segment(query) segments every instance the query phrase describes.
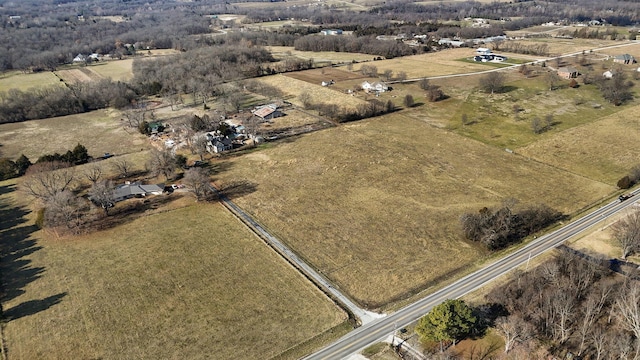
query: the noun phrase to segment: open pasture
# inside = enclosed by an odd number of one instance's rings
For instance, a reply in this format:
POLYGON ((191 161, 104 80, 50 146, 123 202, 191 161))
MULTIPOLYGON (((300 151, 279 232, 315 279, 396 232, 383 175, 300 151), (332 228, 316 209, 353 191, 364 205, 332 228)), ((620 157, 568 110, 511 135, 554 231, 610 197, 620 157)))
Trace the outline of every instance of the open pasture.
POLYGON ((63 82, 51 72, 25 73, 14 71, 9 71, 11 72, 0 73, 0 92, 6 92, 12 89, 17 89, 22 91, 26 91, 31 89, 44 87, 47 86, 64 86, 63 82))
POLYGON ((335 104, 350 110, 355 110, 358 104, 364 104, 364 100, 351 96, 340 91, 334 90, 330 87, 322 87, 320 83, 314 84, 281 74, 258 78, 257 80, 279 88, 285 93, 285 99, 290 102, 298 106, 303 106, 297 97, 304 92, 309 93, 315 102, 321 102, 335 104))
POLYGON ((354 64, 353 70, 357 71, 364 65, 372 65, 377 67, 379 75, 386 70, 391 70, 396 74, 402 71, 406 73, 409 79, 433 76, 455 74, 486 70, 493 68, 481 62, 474 63, 459 61, 461 59, 473 57, 476 50, 468 48, 460 48, 458 49, 451 49, 444 51, 410 56, 378 61, 367 63, 354 64))
POLYGON ((295 50, 294 47, 282 46, 270 46, 266 49, 271 52, 275 58, 285 58, 289 56, 292 56, 303 59, 312 59, 316 62, 329 62, 333 64, 338 63, 343 63, 355 61, 369 61, 376 57, 374 55, 358 53, 338 52, 326 51, 322 52, 302 51, 295 50))
POLYGON ((640 120, 637 115, 640 110, 640 105, 635 105, 596 121, 582 126, 572 128, 542 139, 522 148, 517 149, 517 152, 532 158, 592 179, 615 185, 618 179, 627 174, 633 166, 640 164, 639 152, 640 154, 640 120))
POLYGON ((430 286, 446 281, 465 268, 483 259, 487 254, 481 246, 461 240, 459 217, 465 212, 497 205, 506 198, 517 198, 524 204, 544 203, 565 213, 571 213, 611 193, 614 187, 497 149, 410 118, 399 112, 388 116, 356 122, 306 135, 240 158, 229 159, 230 169, 216 177, 220 186, 240 180, 256 184, 257 191, 237 199, 238 204, 256 216, 261 222, 362 305, 375 309, 387 306, 430 286))
MULTIPOLYGON (((103 78, 110 78, 115 81, 128 81, 133 77, 132 66, 134 59, 124 59, 120 60, 106 61, 94 64, 88 67, 92 72, 97 74, 103 78)), ((164 56, 164 54, 151 55, 154 56, 164 56)))
POLYGON ((12 359, 95 359, 100 358, 131 359, 209 359, 266 359, 285 354, 279 358, 293 359, 303 354, 294 350, 317 336, 339 337, 345 329, 346 314, 249 231, 219 204, 197 204, 140 218, 114 229, 70 239, 57 239, 22 222, 25 212, 14 199, 11 182, 0 183, 3 195, 0 200, 2 214, 16 216, 16 225, 2 231, 4 289, 8 295, 4 303, 4 337, 12 359))
POLYGON ((124 129, 117 110, 98 110, 92 112, 47 119, 26 121, 18 123, 0 124, 0 142, 4 156, 15 159, 23 153, 33 161, 42 155, 56 152, 63 153, 80 143, 87 148, 91 156, 100 156, 106 152, 117 154, 135 152, 148 148, 148 140, 134 129, 124 129))
POLYGON ((442 79, 432 82, 441 85, 443 90, 451 98, 435 103, 427 103, 423 106, 413 108, 407 115, 435 126, 448 128, 460 134, 502 149, 516 149, 549 137, 571 128, 592 122, 622 110, 622 107, 616 107, 605 101, 594 85, 583 85, 574 89, 568 87, 568 81, 564 80, 560 83, 560 88, 549 92, 545 79, 546 69, 538 67, 529 67, 534 71, 539 72, 537 76, 528 79, 514 71, 506 72, 508 79, 504 93, 487 94, 472 88, 479 85, 480 76, 470 76, 462 78, 442 79), (551 115, 552 124, 551 129, 540 134, 533 133, 532 122, 534 118, 544 120, 551 115), (461 123, 464 116, 468 118, 466 124, 461 123))

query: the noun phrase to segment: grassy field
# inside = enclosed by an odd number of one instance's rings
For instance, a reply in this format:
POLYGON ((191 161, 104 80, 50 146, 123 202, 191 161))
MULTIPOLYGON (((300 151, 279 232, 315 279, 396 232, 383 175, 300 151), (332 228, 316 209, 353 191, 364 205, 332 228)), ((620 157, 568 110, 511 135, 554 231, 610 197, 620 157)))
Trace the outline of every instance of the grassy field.
MULTIPOLYGON (((614 107, 603 99, 598 89, 592 85, 583 85, 576 89, 568 88, 568 81, 562 81, 560 89, 549 91, 545 79, 546 70, 539 67, 531 67, 540 74, 528 79, 514 71, 505 73, 508 77, 505 92, 491 95, 478 91, 470 91, 470 87, 479 85, 480 76, 470 76, 462 78, 437 80, 432 83, 440 85, 450 99, 435 103, 429 103, 415 108, 408 115, 435 126, 448 128, 462 135, 473 138, 496 147, 514 149, 540 141, 568 129, 590 123, 624 109, 624 107, 614 107), (536 117, 543 119, 550 114, 553 119, 552 129, 541 134, 535 134, 532 129, 531 120, 536 117), (463 125, 461 120, 465 114, 470 124, 463 125), (514 106, 518 106, 520 110, 515 115, 514 106)), ((397 85, 395 88, 412 87, 414 95, 423 93, 414 85, 397 85)))
POLYGON ((639 164, 640 143, 636 140, 640 139, 640 120, 638 116, 640 105, 627 107, 627 108, 598 121, 557 133, 517 150, 517 152, 534 159, 605 183, 614 184, 634 166, 639 164))
POLYGON ((277 58, 284 58, 290 56, 292 56, 304 59, 312 59, 316 62, 321 62, 342 63, 354 61, 371 61, 375 56, 373 55, 357 53, 337 52, 332 52, 328 51, 324 52, 299 51, 294 49, 294 47, 280 46, 270 46, 266 48, 277 58))
POLYGON ((63 86, 64 84, 51 72, 25 73, 14 71, 10 71, 12 72, 0 73, 0 92, 5 92, 11 89, 16 89, 24 91, 35 88, 38 88, 46 86, 63 86))
POLYGON ((297 97, 304 92, 309 93, 316 102, 324 102, 336 104, 347 109, 355 109, 358 104, 364 103, 364 101, 327 87, 322 87, 320 83, 314 84, 283 75, 275 75, 258 78, 257 80, 279 88, 285 93, 285 98, 292 103, 298 106, 303 106, 297 97))
POLYGON ((486 70, 494 68, 483 63, 479 63, 459 61, 459 59, 469 58, 475 56, 475 50, 468 48, 461 48, 457 49, 451 49, 444 51, 377 61, 368 63, 354 64, 353 70, 358 71, 362 65, 372 65, 377 67, 379 75, 386 70, 391 70, 396 74, 402 71, 406 72, 408 78, 416 78, 432 76, 463 73, 486 70))
POLYGON ((132 66, 134 59, 123 59, 125 60, 120 60, 97 63, 87 68, 96 73, 103 78, 110 78, 115 81, 128 81, 133 77, 132 66))
POLYGON ((3 155, 12 158, 17 158, 23 153, 33 161, 43 154, 58 152, 63 153, 80 143, 86 146, 91 156, 100 156, 106 152, 114 154, 120 154, 134 152, 148 148, 148 142, 145 137, 130 129, 126 129, 122 126, 118 112, 114 110, 99 110, 87 113, 40 120, 35 120, 18 123, 0 124, 0 142, 3 155))
POLYGON ((526 204, 543 202, 566 213, 570 213, 612 192, 615 188, 504 151, 432 126, 398 113, 389 116, 350 124, 310 134, 246 156, 229 160, 233 166, 219 177, 219 184, 242 180, 255 184, 257 191, 235 201, 255 216, 360 303, 371 308, 379 307, 451 277, 462 268, 482 259, 486 254, 481 247, 461 241, 458 219, 464 212, 498 204, 505 198, 514 197, 526 204))
POLYGON ((173 211, 157 212, 111 230, 71 239, 54 238, 34 228, 25 209, 17 202, 12 181, 0 184, 0 206, 2 226, 2 264, 5 299, 4 306, 6 342, 11 359, 101 359, 204 359, 208 358, 241 359, 297 358, 303 354, 295 351, 295 347, 319 336, 331 339, 344 333, 346 315, 218 204, 193 204, 173 211))

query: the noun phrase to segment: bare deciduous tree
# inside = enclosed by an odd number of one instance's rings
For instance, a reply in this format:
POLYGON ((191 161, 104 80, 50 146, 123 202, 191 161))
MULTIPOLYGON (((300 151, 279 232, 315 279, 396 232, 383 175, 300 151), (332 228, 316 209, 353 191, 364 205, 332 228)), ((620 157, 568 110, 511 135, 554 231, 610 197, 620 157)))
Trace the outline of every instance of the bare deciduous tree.
POLYGON ((506 79, 505 75, 500 72, 492 72, 480 78, 480 82, 479 84, 482 90, 488 93, 494 94, 492 93, 497 92, 503 89, 506 79))
POLYGON ((385 80, 388 81, 392 80, 393 76, 393 70, 387 69, 388 70, 384 70, 383 75, 385 80))
POLYGON ((112 164, 114 168, 118 173, 121 178, 125 178, 129 176, 130 175, 133 168, 133 164, 129 163, 127 160, 123 159, 117 159, 119 160, 115 160, 112 164))
POLYGON ((612 225, 613 236, 620 245, 621 247, 621 256, 624 260, 631 254, 640 248, 640 210, 636 210, 627 216, 619 220, 612 225))
POLYGON ((65 225, 70 230, 77 229, 82 222, 83 204, 81 200, 69 190, 63 190, 48 198, 45 203, 45 215, 46 223, 52 226, 56 226, 65 225))
POLYGON ((407 80, 407 76, 406 72, 402 71, 401 71, 397 73, 396 78, 398 81, 403 82, 407 80))
POLYGON ((73 168, 66 163, 56 162, 45 162, 31 165, 21 186, 23 191, 37 199, 45 201, 59 193, 71 188, 75 179, 75 173, 73 168))
POLYGON ((200 161, 204 161, 204 156, 207 152, 208 141, 206 136, 200 136, 193 142, 193 147, 197 155, 198 153, 200 160, 200 161))
POLYGON ((204 200, 210 197, 213 192, 210 182, 210 178, 209 174, 207 170, 203 168, 191 168, 186 171, 183 181, 187 188, 191 192, 196 196, 196 200, 204 200))
POLYGON ((102 174, 102 168, 98 165, 96 163, 85 168, 84 173, 85 177, 94 184, 101 178, 102 174))
POLYGON ((177 167, 176 158, 169 150, 162 150, 152 149, 150 153, 150 158, 148 164, 149 168, 154 175, 154 176, 163 175, 167 180, 173 177, 176 167, 177 167))
POLYGON ((529 323, 528 323, 518 315, 509 315, 511 316, 499 318, 496 322, 496 328, 505 340, 505 353, 508 353, 516 343, 527 341, 533 334, 533 330, 529 323))
POLYGON ((636 339, 640 339, 640 282, 634 281, 628 281, 621 290, 615 302, 616 315, 620 319, 622 324, 625 328, 633 333, 636 339))
POLYGON ((106 180, 102 180, 94 183, 92 187, 89 191, 89 197, 92 202, 97 206, 101 207, 104 211, 107 216, 109 215, 109 209, 114 206, 115 202, 114 186, 111 181, 106 180))

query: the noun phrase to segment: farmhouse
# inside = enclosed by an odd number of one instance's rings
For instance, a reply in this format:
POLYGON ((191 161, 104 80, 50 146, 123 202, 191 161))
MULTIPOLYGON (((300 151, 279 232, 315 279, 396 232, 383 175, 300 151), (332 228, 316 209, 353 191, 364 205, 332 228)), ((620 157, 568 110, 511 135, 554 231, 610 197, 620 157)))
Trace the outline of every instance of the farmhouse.
POLYGON ((628 54, 621 54, 623 55, 619 55, 615 56, 613 61, 616 63, 627 64, 633 64, 637 62, 635 58, 632 55, 628 54))
POLYGON ((492 50, 490 49, 481 47, 481 48, 476 49, 476 54, 479 55, 488 55, 492 54, 492 50))
POLYGON ((117 187, 114 192, 114 201, 118 202, 127 199, 134 197, 144 197, 150 195, 161 195, 164 190, 164 184, 150 185, 143 185, 137 181, 133 183, 126 183, 122 185, 117 187))
POLYGON ((87 61, 87 57, 86 56, 82 54, 78 54, 72 61, 72 62, 77 63, 81 62, 85 62, 87 61))
POLYGON ((273 103, 266 105, 260 106, 256 108, 252 111, 252 114, 258 117, 263 120, 269 120, 274 118, 283 116, 282 112, 278 110, 277 104, 273 103))
POLYGON ((379 81, 371 83, 367 81, 365 81, 361 84, 361 88, 366 92, 372 92, 379 93, 383 92, 388 91, 388 86, 382 82, 379 82, 379 81))
POLYGON ((567 79, 576 78, 579 74, 578 70, 572 67, 559 67, 557 71, 558 76, 562 78, 567 79))

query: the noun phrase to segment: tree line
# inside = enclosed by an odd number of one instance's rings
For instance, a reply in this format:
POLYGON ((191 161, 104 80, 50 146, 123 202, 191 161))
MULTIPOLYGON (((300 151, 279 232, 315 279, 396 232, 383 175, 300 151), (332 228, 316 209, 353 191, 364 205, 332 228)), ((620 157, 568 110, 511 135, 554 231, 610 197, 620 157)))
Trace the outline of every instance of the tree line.
POLYGON ((11 89, 7 92, 0 92, 0 123, 18 122, 27 120, 47 118, 80 113, 112 106, 118 108, 126 107, 138 96, 135 90, 130 86, 122 82, 115 82, 107 79, 97 81, 72 84, 65 86, 52 86, 34 89, 29 91, 24 91, 16 89, 11 89))
POLYGON ((369 54, 382 56, 386 58, 391 58, 415 54, 418 50, 403 43, 394 41, 388 41, 378 40, 372 36, 359 37, 346 35, 338 36, 330 36, 309 35, 298 38, 294 42, 295 50, 320 52, 321 51, 352 52, 369 54))
POLYGON ((485 297, 484 302, 472 307, 461 300, 448 300, 436 306, 418 321, 415 330, 422 340, 428 354, 437 359, 462 359, 455 347, 457 342, 470 337, 483 337, 487 328, 493 328, 504 340, 503 350, 497 357, 494 353, 496 349, 489 346, 473 348, 466 354, 465 359, 519 359, 572 358, 601 360, 608 359, 639 359, 640 353, 640 273, 636 272, 627 277, 616 276, 609 268, 609 262, 594 258, 566 248, 551 259, 527 272, 517 271, 507 283, 494 287, 485 297))

